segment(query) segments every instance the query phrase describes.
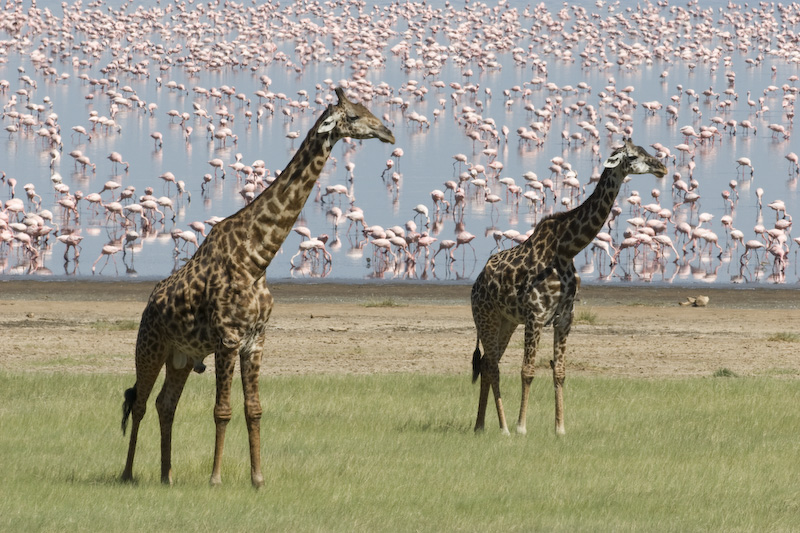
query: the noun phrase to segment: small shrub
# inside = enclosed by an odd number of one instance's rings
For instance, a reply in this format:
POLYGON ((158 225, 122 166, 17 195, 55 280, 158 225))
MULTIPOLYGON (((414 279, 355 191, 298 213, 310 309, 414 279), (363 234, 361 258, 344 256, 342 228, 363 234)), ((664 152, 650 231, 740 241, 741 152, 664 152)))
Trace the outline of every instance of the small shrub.
POLYGON ((368 308, 377 307, 401 307, 405 305, 397 302, 391 298, 387 298, 383 300, 370 300, 363 305, 368 308))
POLYGON ((139 322, 135 320, 126 320, 106 321, 100 320, 90 324, 90 328, 101 331, 122 331, 137 330, 139 326, 139 322))
POLYGON ((800 342, 800 335, 793 333, 782 332, 780 333, 776 333, 772 335, 767 338, 768 341, 787 342, 800 342))
POLYGON ((736 373, 731 370, 727 368, 721 368, 714 372, 713 377, 739 377, 736 373))
POLYGON ((598 317, 594 312, 587 310, 582 310, 577 313, 575 317, 575 321, 577 324, 581 324, 596 325, 598 321, 598 317))

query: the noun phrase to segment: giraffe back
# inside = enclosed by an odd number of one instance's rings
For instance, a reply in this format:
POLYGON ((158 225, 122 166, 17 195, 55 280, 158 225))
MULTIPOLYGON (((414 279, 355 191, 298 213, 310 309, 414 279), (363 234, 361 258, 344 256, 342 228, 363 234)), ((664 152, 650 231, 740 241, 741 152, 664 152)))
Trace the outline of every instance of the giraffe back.
POLYGON ((163 360, 172 356, 174 365, 181 366, 189 359, 200 359, 217 350, 221 343, 229 347, 239 343, 244 349, 264 333, 272 309, 273 301, 264 276, 254 279, 241 269, 236 268, 236 249, 242 246, 235 237, 225 230, 226 221, 221 221, 212 231, 193 257, 179 270, 156 285, 143 312, 137 340, 137 353, 160 353, 163 360))
POLYGON ((490 257, 472 287, 471 298, 474 316, 487 313, 498 313, 517 323, 523 323, 532 306, 545 321, 550 319, 546 312, 553 309, 560 296, 560 284, 556 270, 560 266, 556 260, 556 246, 555 224, 549 219, 544 219, 537 227, 535 232, 524 242, 512 248, 500 251, 490 257))

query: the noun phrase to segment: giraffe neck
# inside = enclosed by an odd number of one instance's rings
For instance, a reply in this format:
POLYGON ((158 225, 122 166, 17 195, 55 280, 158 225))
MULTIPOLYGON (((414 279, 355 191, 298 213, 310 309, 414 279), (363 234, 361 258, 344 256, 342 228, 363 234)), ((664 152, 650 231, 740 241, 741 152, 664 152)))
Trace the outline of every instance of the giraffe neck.
POLYGON ((256 278, 262 275, 283 243, 298 217, 313 189, 338 137, 334 136, 333 132, 317 133, 318 128, 323 120, 330 114, 325 111, 308 134, 287 166, 273 182, 250 204, 232 216, 231 229, 242 237, 238 253, 240 258, 238 267, 244 269, 256 278))
POLYGON ((574 209, 566 212, 562 215, 556 229, 558 242, 558 254, 571 259, 592 242, 605 223, 613 206, 626 174, 619 171, 621 165, 614 168, 605 168, 592 194, 580 205, 574 209))

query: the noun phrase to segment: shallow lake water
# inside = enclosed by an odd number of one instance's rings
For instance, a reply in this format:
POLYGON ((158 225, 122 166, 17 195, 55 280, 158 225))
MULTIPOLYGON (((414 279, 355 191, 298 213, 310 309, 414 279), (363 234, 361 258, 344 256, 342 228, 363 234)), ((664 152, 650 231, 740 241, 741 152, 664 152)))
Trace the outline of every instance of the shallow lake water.
POLYGON ((0 137, 0 204, 21 197, 25 213, 52 212, 48 236, 25 238, 24 214, 8 210, 0 248, 0 277, 163 278, 181 266, 195 246, 175 235, 193 223, 228 216, 245 205, 245 178, 229 165, 264 160, 267 178, 284 168, 323 109, 335 86, 344 86, 395 132, 395 146, 373 140, 338 143, 319 180, 320 197, 311 196, 297 222, 315 236, 326 235, 329 256, 298 250, 304 237, 292 231, 266 273, 269 279, 473 281, 491 253, 516 244, 508 237, 528 232, 547 214, 576 206, 590 193, 605 161, 628 128, 634 142, 655 153, 654 143, 669 150, 667 177, 633 176, 618 196, 618 215, 604 229, 615 248, 649 221, 675 248, 640 238, 637 246, 620 250, 616 262, 598 246, 590 245, 574 259, 585 283, 795 284, 800 278, 790 220, 797 205, 797 167, 786 157, 799 150, 791 133, 800 53, 790 37, 800 29, 799 7, 616 2, 519 4, 515 2, 315 3, 250 4, 185 2, 91 3, 6 3, 0 17, 0 103, 4 107, 0 137), (367 226, 408 230, 408 221, 435 239, 427 253, 415 243, 385 253, 370 243, 375 236, 330 215, 333 206, 346 213, 354 206, 362 209, 367 226), (148 187, 171 202, 143 228, 139 216, 111 217, 103 205, 138 203, 148 187), (476 236, 470 243, 438 251, 464 231, 476 236), (457 210, 448 180, 463 187, 464 200, 457 210), (80 256, 57 237, 80 235, 80 256), (698 198, 693 200, 673 186, 676 173, 698 198), (232 130, 224 141, 208 135, 208 125, 232 130), (687 244, 686 227, 712 231, 687 244), (76 213, 61 205, 80 190, 76 213), (323 194, 332 185, 345 185, 349 195, 323 194), (90 159, 85 167, 69 154, 76 149, 90 159), (223 160, 225 178, 211 166, 211 159, 223 160), (432 201, 433 190, 442 191, 449 205, 432 201), (49 127, 61 135, 61 148, 44 131, 49 127), (521 128, 535 132, 539 142, 520 137, 521 128), (575 172, 579 188, 568 187, 569 169, 575 172), (132 198, 119 200, 120 191, 134 186, 132 198), (107 159, 117 151, 129 167, 107 159), (101 204, 87 202, 89 193, 100 193, 101 204), (746 253, 747 241, 761 242, 761 247, 746 253), (428 220, 414 210, 421 203, 428 211, 428 220), (161 175, 183 182, 183 192, 161 175), (711 135, 686 136, 688 128, 711 135), (120 251, 103 256, 104 245, 120 251), (104 191, 109 180, 121 187, 104 191), (108 127, 92 116, 114 121, 108 127), (773 209, 780 199, 786 212, 773 209))

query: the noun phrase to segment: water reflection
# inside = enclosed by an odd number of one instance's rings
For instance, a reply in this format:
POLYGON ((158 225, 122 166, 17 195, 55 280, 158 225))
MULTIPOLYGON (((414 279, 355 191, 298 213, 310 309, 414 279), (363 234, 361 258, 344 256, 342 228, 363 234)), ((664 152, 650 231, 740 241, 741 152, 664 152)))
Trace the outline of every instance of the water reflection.
POLYGON ((790 234, 799 176, 792 133, 797 74, 787 35, 797 31, 798 6, 641 6, 636 3, 516 7, 504 2, 488 5, 440 6, 418 3, 354 6, 347 3, 266 5, 168 3, 133 7, 129 4, 37 2, 38 9, 18 4, 0 14, 7 35, 0 64, 0 101, 3 105, 0 196, 4 209, 0 255, 1 276, 163 277, 182 264, 216 222, 247 204, 289 160, 336 85, 343 85, 393 128, 401 154, 355 141, 339 143, 298 223, 308 234, 291 233, 269 270, 269 278, 472 280, 492 252, 520 242, 544 216, 579 204, 592 191, 604 159, 626 131, 640 144, 658 146, 671 173, 666 179, 635 178, 624 186, 613 216, 602 235, 575 259, 585 282, 742 283, 797 283, 797 239, 790 234), (771 208, 781 198, 786 210, 771 208))

